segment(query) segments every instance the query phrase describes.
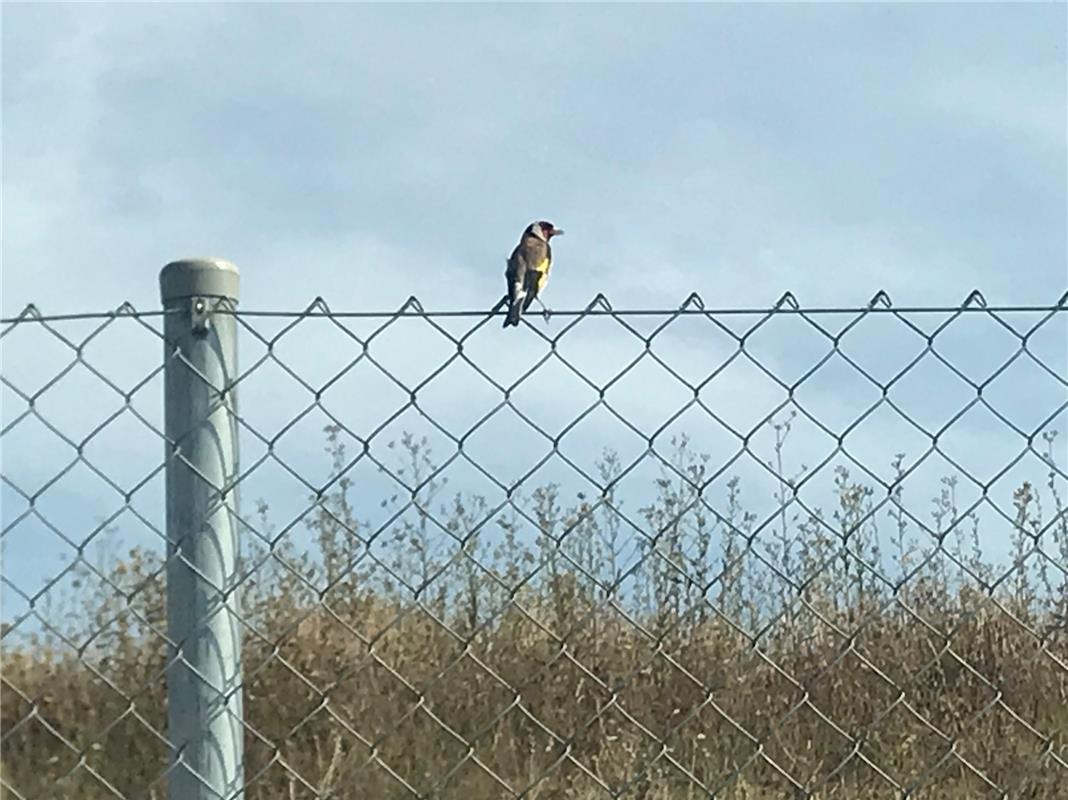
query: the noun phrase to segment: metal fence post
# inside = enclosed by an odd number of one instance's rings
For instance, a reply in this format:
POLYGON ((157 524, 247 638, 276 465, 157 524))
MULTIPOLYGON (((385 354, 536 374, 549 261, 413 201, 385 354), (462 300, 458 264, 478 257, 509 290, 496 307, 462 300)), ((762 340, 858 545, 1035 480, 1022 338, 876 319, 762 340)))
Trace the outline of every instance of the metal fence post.
POLYGON ((236 396, 231 384, 237 371, 236 321, 231 313, 214 313, 235 308, 238 297, 238 271, 232 263, 214 259, 191 259, 168 263, 159 274, 164 311, 165 379, 167 586, 168 634, 172 645, 167 672, 170 753, 169 796, 173 800, 240 800, 243 796, 243 742, 240 634, 237 591, 238 535, 235 478, 237 473, 236 396))

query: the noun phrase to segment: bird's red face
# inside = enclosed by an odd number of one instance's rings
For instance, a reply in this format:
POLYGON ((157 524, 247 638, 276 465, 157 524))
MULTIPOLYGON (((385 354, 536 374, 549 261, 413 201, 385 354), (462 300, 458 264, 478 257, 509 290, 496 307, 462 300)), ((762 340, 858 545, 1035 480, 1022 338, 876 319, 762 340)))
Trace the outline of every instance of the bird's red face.
POLYGON ((557 229, 551 222, 545 221, 539 221, 537 224, 540 228, 546 240, 549 240, 552 236, 559 235, 563 235, 564 231, 561 229, 557 229))

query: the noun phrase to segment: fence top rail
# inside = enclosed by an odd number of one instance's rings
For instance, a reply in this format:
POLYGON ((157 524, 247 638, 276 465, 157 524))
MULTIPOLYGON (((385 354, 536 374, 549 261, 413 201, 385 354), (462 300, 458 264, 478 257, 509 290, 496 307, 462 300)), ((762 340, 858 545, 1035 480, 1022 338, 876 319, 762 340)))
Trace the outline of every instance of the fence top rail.
MULTIPOLYGON (((979 313, 1047 313, 1068 311, 1068 290, 1052 304, 1018 304, 990 305, 980 291, 974 290, 958 305, 894 306, 891 297, 881 290, 865 305, 818 306, 804 307, 791 292, 786 292, 771 307, 708 307, 698 293, 693 293, 678 307, 648 308, 615 308, 606 296, 598 294, 586 307, 552 311, 553 316, 563 318, 594 316, 628 317, 692 315, 697 316, 747 316, 774 314, 865 314, 869 313, 910 314, 979 313)), ((394 310, 335 310, 321 297, 317 297, 301 310, 250 310, 219 308, 214 312, 245 317, 306 318, 310 317, 386 319, 404 316, 424 318, 480 318, 500 312, 502 302, 489 309, 451 309, 427 310, 416 296, 412 296, 394 310)), ((79 320, 110 319, 126 317, 141 318, 161 317, 176 312, 159 309, 139 310, 132 303, 124 302, 113 310, 54 314, 45 314, 34 304, 28 304, 18 315, 0 318, 0 325, 9 326, 30 322, 47 323, 79 320)))

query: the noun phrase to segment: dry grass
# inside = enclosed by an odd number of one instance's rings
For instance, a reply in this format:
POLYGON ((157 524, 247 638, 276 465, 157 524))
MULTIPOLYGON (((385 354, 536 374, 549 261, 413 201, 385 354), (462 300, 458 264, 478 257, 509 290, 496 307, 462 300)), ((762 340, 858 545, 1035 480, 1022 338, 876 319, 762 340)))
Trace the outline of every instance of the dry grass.
MULTIPOLYGON (((665 534, 656 547, 668 560, 653 559, 622 588, 614 586, 620 533, 609 513, 580 501, 565 509, 552 486, 532 494, 540 535, 526 546, 513 519, 499 519, 499 534, 472 533, 482 507, 478 498, 458 498, 439 516, 460 543, 450 567, 416 596, 363 559, 362 527, 344 484, 310 525, 315 542, 309 553, 281 547, 244 592, 248 800, 339 798, 594 798, 773 798, 919 798, 1063 798, 1068 756, 1068 638, 1064 626, 1066 575, 1027 569, 995 587, 953 579, 920 548, 908 556, 881 556, 865 490, 841 473, 835 521, 853 551, 874 563, 909 558, 919 571, 896 590, 840 557, 842 538, 814 519, 793 520, 779 554, 794 576, 815 576, 784 598, 769 566, 733 564, 732 556, 746 552, 746 517, 735 496, 726 520, 678 516, 688 492, 686 480, 665 479, 643 518, 665 534), (680 582, 668 559, 704 585, 680 582), (570 526, 574 550, 554 539, 570 526)), ((138 618, 163 628, 164 597, 157 556, 137 550, 112 564, 109 576, 129 597, 82 587, 69 633, 80 652, 50 636, 3 640, 3 779, 11 797, 165 798, 167 750, 155 731, 165 730, 164 645, 138 618)), ((435 528, 424 518, 381 534, 396 537, 391 570, 410 577, 429 576, 449 560, 434 552, 435 528)), ((1053 565, 1068 563, 1065 515, 1054 491, 1054 524, 1038 520, 1032 487, 1017 492, 1018 547, 1034 547, 1036 530, 1053 565)), ((980 576, 995 574, 977 550, 946 549, 980 576)), ((702 463, 681 442, 677 466, 698 479, 702 463)), ((407 440, 413 473, 430 468, 429 454, 407 440)), ((904 555, 907 523, 895 520, 898 551, 904 555)), ((617 468, 610 455, 602 466, 607 476, 617 468)))

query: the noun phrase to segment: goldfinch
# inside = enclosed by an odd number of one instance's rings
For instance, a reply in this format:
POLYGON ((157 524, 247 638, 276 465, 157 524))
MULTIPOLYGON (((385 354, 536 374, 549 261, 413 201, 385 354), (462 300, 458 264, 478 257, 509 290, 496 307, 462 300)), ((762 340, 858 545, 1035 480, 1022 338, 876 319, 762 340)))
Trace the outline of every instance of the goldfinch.
POLYGON ((552 257, 550 242, 552 237, 565 234, 548 221, 535 221, 526 228, 507 262, 506 274, 508 297, 508 309, 503 327, 518 326, 521 314, 527 310, 533 301, 537 299, 547 322, 551 312, 539 298, 549 279, 552 257))

